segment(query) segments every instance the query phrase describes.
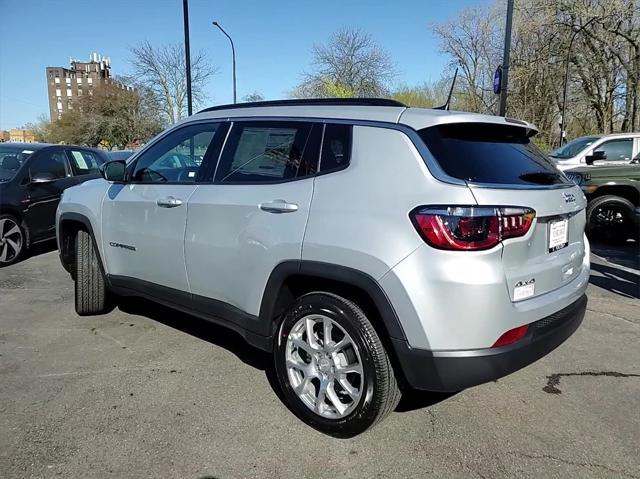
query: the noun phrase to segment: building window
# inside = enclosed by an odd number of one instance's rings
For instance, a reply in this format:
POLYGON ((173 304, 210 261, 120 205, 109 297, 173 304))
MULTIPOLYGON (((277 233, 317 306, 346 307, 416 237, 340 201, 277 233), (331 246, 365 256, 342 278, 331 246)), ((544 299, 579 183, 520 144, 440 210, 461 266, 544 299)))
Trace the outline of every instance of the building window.
POLYGON ((78 96, 82 96, 83 92, 82 89, 78 89, 78 96))
POLYGON ((77 78, 77 83, 80 84, 82 84, 82 78, 80 77, 77 78))
POLYGON ((66 91, 66 95, 69 97, 73 96, 72 95, 72 91, 71 89, 67 89, 66 91))
POLYGON ((71 83, 71 78, 68 78, 67 76, 66 81, 67 85, 70 85, 71 83))
POLYGON ((55 92, 56 90, 56 95, 57 97, 61 97, 61 89, 56 89, 55 92))
POLYGON ((92 78, 88 78, 88 84, 92 85, 90 84, 92 84, 92 80, 94 80, 92 78))
POLYGON ((60 83, 60 78, 58 77, 55 78, 55 83, 58 84, 60 83))
POLYGON ((62 109, 62 104, 61 102, 57 102, 57 108, 60 112, 62 109))

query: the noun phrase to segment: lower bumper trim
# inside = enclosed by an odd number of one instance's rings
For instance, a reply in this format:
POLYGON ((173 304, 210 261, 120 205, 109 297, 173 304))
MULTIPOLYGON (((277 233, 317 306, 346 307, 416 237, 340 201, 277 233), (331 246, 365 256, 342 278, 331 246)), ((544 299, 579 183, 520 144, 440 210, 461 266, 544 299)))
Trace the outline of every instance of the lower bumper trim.
POLYGON ((498 348, 490 348, 475 350, 451 351, 431 351, 411 348, 405 340, 393 339, 393 344, 405 377, 410 386, 416 389, 441 392, 453 392, 498 379, 516 371, 536 361, 558 347, 578 329, 584 317, 588 298, 584 294, 576 301, 562 310, 531 324, 525 337, 513 344, 498 348))

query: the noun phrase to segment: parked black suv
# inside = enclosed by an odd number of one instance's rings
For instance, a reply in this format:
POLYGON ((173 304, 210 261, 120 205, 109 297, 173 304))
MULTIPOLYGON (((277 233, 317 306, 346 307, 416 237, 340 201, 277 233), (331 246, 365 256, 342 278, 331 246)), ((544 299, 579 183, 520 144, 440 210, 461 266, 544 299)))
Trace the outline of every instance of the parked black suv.
POLYGON ((99 176, 99 166, 107 160, 102 152, 91 148, 64 145, 9 143, 0 143, 0 268, 18 261, 27 249, 33 244, 55 238, 55 213, 63 190, 69 187, 99 176))

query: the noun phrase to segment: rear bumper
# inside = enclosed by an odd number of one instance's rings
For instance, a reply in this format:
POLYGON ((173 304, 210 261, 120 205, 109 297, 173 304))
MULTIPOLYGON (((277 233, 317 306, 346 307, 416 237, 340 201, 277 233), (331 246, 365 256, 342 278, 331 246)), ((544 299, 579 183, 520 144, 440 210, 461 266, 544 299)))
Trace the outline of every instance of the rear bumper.
POLYGON ((394 346, 406 379, 411 387, 422 390, 448 392, 453 392, 498 379, 518 370, 532 363, 551 352, 573 334, 581 324, 586 310, 587 299, 584 294, 578 300, 561 310, 540 320, 530 324, 526 336, 518 342, 501 348, 455 351, 430 351, 412 348, 403 340, 394 339, 394 346))

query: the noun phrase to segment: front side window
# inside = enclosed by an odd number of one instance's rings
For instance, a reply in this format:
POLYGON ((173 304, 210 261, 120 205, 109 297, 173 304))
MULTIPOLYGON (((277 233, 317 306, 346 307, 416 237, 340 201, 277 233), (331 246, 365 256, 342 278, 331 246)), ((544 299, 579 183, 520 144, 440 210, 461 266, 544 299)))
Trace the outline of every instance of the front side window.
POLYGON ((603 151, 606 156, 605 161, 630 161, 632 157, 633 145, 633 138, 626 138, 622 139, 618 139, 605 142, 594 149, 597 151, 603 151))
POLYGON ((141 154, 136 161, 130 180, 134 182, 153 183, 165 183, 169 182, 188 183, 195 182, 202 163, 213 142, 219 123, 203 123, 187 126, 170 133, 141 154))
POLYGON ((38 155, 29 166, 30 175, 32 179, 37 176, 40 177, 44 177, 53 180, 65 178, 67 174, 65 163, 65 153, 61 150, 56 151, 46 151, 38 155))
POLYGON ((99 172, 99 166, 103 163, 96 153, 78 150, 70 150, 70 159, 75 174, 78 175, 95 174, 99 172))
POLYGON ((289 180, 315 174, 318 153, 317 140, 310 141, 311 131, 316 139, 320 133, 320 128, 312 123, 302 122, 288 122, 270 121, 268 122, 250 122, 234 124, 231 131, 216 174, 216 181, 226 183, 260 183, 289 180))

